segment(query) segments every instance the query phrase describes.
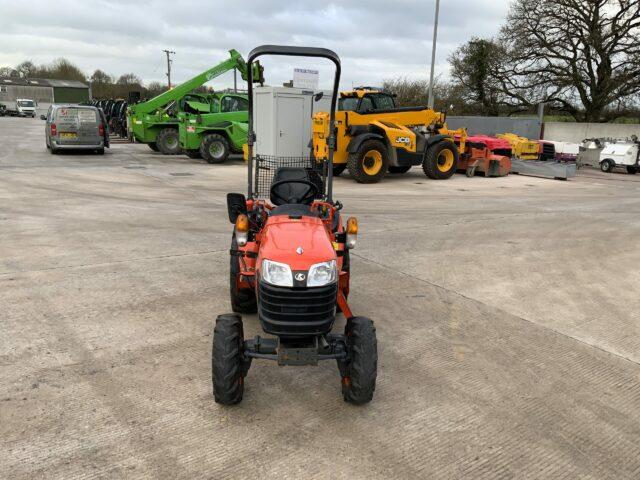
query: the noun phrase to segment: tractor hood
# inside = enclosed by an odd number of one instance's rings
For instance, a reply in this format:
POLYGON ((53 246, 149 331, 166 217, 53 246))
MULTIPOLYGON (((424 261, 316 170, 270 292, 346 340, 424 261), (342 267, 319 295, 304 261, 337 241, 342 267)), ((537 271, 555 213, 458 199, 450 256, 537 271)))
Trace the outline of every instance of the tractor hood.
POLYGON ((258 262, 260 266, 263 259, 267 259, 288 264, 292 270, 307 270, 314 264, 338 258, 325 227, 320 218, 305 216, 298 218, 290 218, 287 214, 269 217, 263 233, 258 262))

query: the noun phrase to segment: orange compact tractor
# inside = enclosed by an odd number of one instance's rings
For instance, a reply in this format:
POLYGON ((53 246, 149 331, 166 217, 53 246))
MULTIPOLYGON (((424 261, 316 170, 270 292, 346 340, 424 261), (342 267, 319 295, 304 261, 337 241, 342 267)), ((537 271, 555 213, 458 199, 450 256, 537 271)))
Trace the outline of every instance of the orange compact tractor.
MULTIPOLYGON (((487 177, 505 176, 509 174, 511 167, 511 159, 512 149, 511 145, 507 140, 483 135, 476 135, 474 136, 467 136, 463 153, 460 156, 457 167, 459 171, 464 171, 468 177, 473 177, 477 172, 487 177)), ((460 139, 456 135, 456 140, 460 139)))
MULTIPOLYGON (((253 359, 275 360, 280 365, 315 365, 321 360, 336 360, 342 380, 342 394, 345 401, 356 404, 367 403, 372 399, 376 383, 377 365, 376 331, 370 319, 353 315, 348 304, 350 269, 349 252, 356 244, 358 226, 356 218, 349 218, 345 223, 341 214, 342 204, 332 198, 332 164, 333 148, 328 148, 328 159, 321 161, 312 156, 299 158, 253 155, 256 138, 253 114, 252 68, 248 68, 248 141, 246 151, 248 163, 248 196, 231 192, 227 197, 229 219, 235 226, 231 243, 230 296, 233 313, 218 316, 213 334, 212 376, 215 401, 222 404, 235 404, 242 400, 244 381, 253 359), (244 339, 241 313, 256 313, 262 328, 271 338, 244 339), (346 318, 344 334, 331 332, 339 309, 346 318)), ((329 129, 333 133, 340 74, 340 59, 328 49, 265 45, 252 50, 248 58, 249 66, 260 56, 269 55, 325 58, 334 63, 335 72, 329 129)), ((335 146, 335 132, 327 138, 329 147, 335 146)))

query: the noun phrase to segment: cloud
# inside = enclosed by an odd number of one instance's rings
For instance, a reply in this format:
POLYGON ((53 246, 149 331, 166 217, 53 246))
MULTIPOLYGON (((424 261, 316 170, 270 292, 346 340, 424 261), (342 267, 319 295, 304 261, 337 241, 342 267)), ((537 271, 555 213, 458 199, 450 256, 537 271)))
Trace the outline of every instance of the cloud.
MULTIPOLYGON (((16 65, 26 59, 46 64, 59 57, 66 57, 90 75, 97 67, 116 76, 130 72, 136 73, 146 81, 166 81, 164 47, 175 51, 172 78, 179 83, 225 59, 229 49, 234 48, 246 56, 253 47, 262 44, 286 44, 327 47, 340 54, 343 67, 343 88, 355 84, 380 84, 383 79, 397 77, 428 78, 435 0, 383 0, 326 2, 280 0, 239 2, 229 0, 203 1, 158 0, 150 2, 45 0, 20 1, 0 0, 0 10, 3 16, 3 28, 0 33, 0 65, 16 65)), ((436 73, 446 77, 448 70, 447 56, 459 45, 474 36, 490 37, 497 32, 508 9, 508 0, 477 1, 473 0, 441 0, 436 73)), ((330 85, 329 67, 315 61, 267 59, 265 63, 268 83, 276 85, 291 79, 293 67, 318 67, 321 72, 321 85, 330 85)), ((228 74, 211 83, 216 87, 232 85, 233 76, 228 74)))

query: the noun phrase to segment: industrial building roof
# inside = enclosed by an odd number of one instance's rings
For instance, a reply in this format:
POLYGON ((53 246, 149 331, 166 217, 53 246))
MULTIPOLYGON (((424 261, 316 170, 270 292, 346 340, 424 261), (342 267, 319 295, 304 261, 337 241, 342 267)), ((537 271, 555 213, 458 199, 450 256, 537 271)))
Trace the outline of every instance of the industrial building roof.
POLYGON ((80 88, 88 88, 88 85, 76 80, 68 80, 46 79, 3 77, 4 78, 0 78, 0 85, 36 86, 55 87, 80 88))

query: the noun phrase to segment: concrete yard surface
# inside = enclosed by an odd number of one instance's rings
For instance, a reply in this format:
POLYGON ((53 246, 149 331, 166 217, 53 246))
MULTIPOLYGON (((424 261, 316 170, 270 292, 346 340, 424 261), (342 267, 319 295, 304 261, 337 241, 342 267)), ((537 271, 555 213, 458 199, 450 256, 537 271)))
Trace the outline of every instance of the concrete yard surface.
MULTIPOLYGON (((82 153, 52 155, 45 149, 43 121, 0 117, 0 479, 126 478, 207 479, 639 479, 640 467, 640 176, 584 169, 567 182, 513 175, 489 179, 459 175, 448 181, 431 181, 417 168, 374 185, 355 184, 346 173, 335 181, 335 195, 360 222, 359 242, 351 257, 351 307, 357 314, 372 317, 377 327, 379 355, 378 385, 373 402, 360 408, 342 402, 336 362, 325 362, 318 367, 281 367, 266 361, 254 361, 247 378, 243 403, 230 408, 214 404, 211 389, 211 337, 215 316, 229 311, 228 276, 231 227, 226 215, 226 192, 246 190, 246 165, 238 158, 218 166, 181 156, 165 157, 140 144, 115 143, 104 156, 82 153)), ((246 337, 262 333, 255 314, 243 317, 246 337)), ((344 318, 338 317, 336 331, 344 328, 344 318)))

